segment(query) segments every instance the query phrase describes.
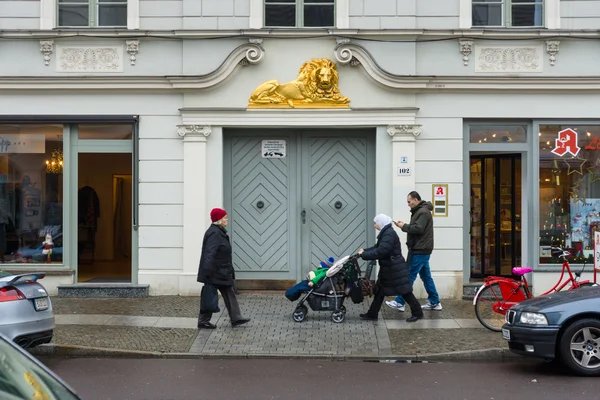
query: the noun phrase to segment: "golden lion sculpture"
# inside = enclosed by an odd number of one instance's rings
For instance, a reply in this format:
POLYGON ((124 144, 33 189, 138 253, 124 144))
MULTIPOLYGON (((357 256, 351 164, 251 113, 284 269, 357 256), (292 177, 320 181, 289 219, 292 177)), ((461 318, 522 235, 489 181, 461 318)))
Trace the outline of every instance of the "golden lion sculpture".
POLYGON ((318 108, 337 107, 348 108, 350 100, 340 94, 338 83, 338 71, 335 63, 327 59, 314 59, 303 64, 295 81, 281 84, 276 80, 270 80, 260 85, 254 90, 249 99, 249 108, 318 108))

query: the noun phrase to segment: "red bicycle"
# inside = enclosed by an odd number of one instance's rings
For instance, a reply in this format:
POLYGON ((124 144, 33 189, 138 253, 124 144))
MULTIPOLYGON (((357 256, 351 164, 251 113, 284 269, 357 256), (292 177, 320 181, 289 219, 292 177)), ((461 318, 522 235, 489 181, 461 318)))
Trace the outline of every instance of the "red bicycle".
MULTIPOLYGON (((505 320, 505 315, 512 306, 522 301, 533 297, 525 275, 534 269, 527 267, 514 267, 512 271, 519 279, 496 276, 485 277, 483 284, 476 293, 473 301, 476 317, 483 326, 495 332, 500 332, 505 320)), ((580 282, 580 278, 585 268, 585 261, 582 270, 573 274, 567 259, 572 253, 558 247, 551 247, 551 255, 563 260, 561 276, 555 285, 549 290, 541 294, 542 295, 560 291, 568 285, 568 290, 573 290, 582 287, 596 285, 596 268, 594 268, 594 281, 585 280, 580 282), (563 282, 566 273, 569 277, 563 282)))

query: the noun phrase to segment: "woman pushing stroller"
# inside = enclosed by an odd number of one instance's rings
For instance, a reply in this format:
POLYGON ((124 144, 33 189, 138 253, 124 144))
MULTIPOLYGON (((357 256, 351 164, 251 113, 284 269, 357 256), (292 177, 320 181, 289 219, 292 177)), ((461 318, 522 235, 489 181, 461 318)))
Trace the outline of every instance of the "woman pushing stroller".
POLYGON ((380 231, 377 237, 377 242, 374 247, 367 249, 359 249, 358 254, 365 260, 378 260, 379 266, 379 272, 377 281, 374 290, 374 298, 368 311, 364 314, 360 314, 360 318, 366 320, 377 320, 380 309, 384 300, 385 296, 391 296, 402 295, 410 307, 411 311, 411 316, 405 321, 410 322, 415 322, 423 317, 423 312, 420 304, 417 300, 412 291, 412 286, 409 274, 409 266, 403 256, 399 238, 392 226, 392 218, 384 214, 379 214, 374 219, 374 226, 376 230, 380 231))

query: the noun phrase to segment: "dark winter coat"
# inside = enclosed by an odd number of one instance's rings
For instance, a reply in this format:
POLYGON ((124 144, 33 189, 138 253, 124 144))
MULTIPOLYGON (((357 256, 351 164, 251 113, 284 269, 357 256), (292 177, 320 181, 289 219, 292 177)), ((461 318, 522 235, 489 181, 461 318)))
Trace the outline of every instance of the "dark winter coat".
POLYGON ((361 258, 365 260, 378 260, 379 267, 378 284, 383 288, 385 296, 403 295, 412 292, 412 286, 409 274, 409 267, 402 255, 402 251, 400 241, 398 236, 391 224, 382 228, 377 238, 377 243, 374 247, 367 249, 362 253, 361 258))
POLYGON ((433 205, 427 201, 421 201, 418 205, 411 209, 411 218, 409 223, 403 226, 402 231, 407 233, 407 242, 406 242, 408 249, 411 254, 431 254, 434 246, 433 220, 431 211, 433 210, 433 205))
POLYGON ((199 282, 220 286, 234 286, 235 273, 232 262, 232 249, 229 237, 225 229, 218 225, 213 224, 209 227, 204 236, 197 280, 199 282))

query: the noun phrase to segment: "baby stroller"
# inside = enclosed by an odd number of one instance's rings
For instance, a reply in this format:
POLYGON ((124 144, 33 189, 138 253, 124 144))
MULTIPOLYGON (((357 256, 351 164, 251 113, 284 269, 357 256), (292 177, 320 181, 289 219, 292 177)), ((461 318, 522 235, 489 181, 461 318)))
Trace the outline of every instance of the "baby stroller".
MULTIPOLYGON (((308 309, 305 303, 314 311, 332 311, 331 318, 333 322, 340 323, 344 321, 346 312, 346 308, 343 303, 345 299, 349 295, 350 285, 352 281, 358 279, 361 275, 360 267, 357 261, 359 255, 349 255, 340 259, 331 266, 326 273, 326 277, 316 286, 302 296, 295 309, 292 314, 292 317, 295 322, 303 322, 306 318, 308 313, 308 309)), ((370 279, 370 270, 372 270, 372 262, 367 268, 366 279, 370 279)))

